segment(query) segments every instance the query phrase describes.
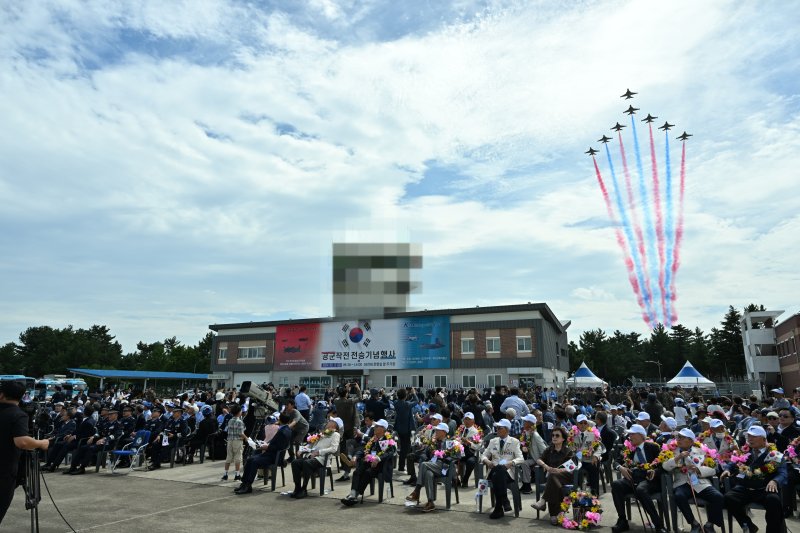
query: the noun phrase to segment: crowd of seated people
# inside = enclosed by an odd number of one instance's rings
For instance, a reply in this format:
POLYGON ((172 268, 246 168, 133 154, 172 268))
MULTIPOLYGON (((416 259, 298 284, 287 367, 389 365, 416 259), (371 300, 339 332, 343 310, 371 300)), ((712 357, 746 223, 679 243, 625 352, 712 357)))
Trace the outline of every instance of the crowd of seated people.
MULTIPOLYGON (((403 476, 410 490, 405 503, 429 513, 437 509, 437 487, 472 487, 479 475, 486 481, 494 506, 489 517, 500 518, 513 509, 508 492, 513 487, 522 495, 536 494, 531 507, 546 514, 551 523, 559 526, 564 496, 580 482, 589 493, 599 497, 601 477, 606 482, 619 518, 612 533, 622 533, 630 528, 625 511, 628 497, 635 499, 649 522, 658 533, 666 529, 664 514, 651 497, 663 490, 662 477, 669 476, 673 493, 669 497, 694 533, 713 533, 715 527, 722 528, 723 510, 729 510, 745 532, 757 530, 746 511, 748 503, 759 503, 766 511, 767 533, 777 533, 794 506, 795 488, 800 480, 795 467, 800 450, 800 428, 797 424, 799 393, 789 399, 777 388, 761 403, 754 398, 705 398, 696 390, 668 389, 574 389, 553 396, 545 389, 524 390, 500 386, 492 390, 360 390, 357 384, 345 384, 321 397, 309 397, 304 389, 277 391, 269 387, 279 410, 259 411, 250 399, 221 390, 162 401, 145 395, 135 398, 110 392, 98 398, 79 397, 47 404, 51 413, 50 446, 44 459, 44 471, 83 476, 89 466, 130 445, 142 429, 150 433, 144 452, 146 469, 158 469, 167 460, 191 464, 200 452, 235 465, 236 494, 251 494, 257 475, 270 476, 270 465, 290 465, 293 483, 292 499, 306 498, 309 480, 337 461, 341 474, 336 483, 349 483, 349 493, 340 501, 346 508, 356 505, 373 481, 403 476), (707 521, 691 508, 697 498, 705 502, 707 521), (616 471, 616 479, 611 480, 608 471, 616 471)), ((119 466, 129 467, 130 455, 118 455, 119 466)))

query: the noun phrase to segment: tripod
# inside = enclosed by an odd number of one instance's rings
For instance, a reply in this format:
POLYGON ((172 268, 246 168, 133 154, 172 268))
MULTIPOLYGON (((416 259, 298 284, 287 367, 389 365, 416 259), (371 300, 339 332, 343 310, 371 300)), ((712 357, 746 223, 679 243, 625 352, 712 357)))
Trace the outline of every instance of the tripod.
POLYGON ((31 512, 31 533, 39 533, 39 525, 38 504, 41 500, 40 483, 40 464, 38 450, 25 451, 25 481, 23 485, 25 496, 25 508, 31 512))

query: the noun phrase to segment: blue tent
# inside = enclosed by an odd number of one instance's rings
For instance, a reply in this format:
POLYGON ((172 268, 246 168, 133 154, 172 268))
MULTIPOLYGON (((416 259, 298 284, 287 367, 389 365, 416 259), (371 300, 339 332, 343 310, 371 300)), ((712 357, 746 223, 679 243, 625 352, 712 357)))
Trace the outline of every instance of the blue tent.
POLYGON ((573 375, 573 376, 566 380, 567 385, 582 386, 594 386, 601 385, 605 383, 602 379, 598 377, 589 369, 587 365, 583 362, 573 375))
POLYGON ((697 371, 697 370, 688 360, 683 367, 674 378, 667 383, 667 385, 694 386, 715 386, 714 382, 710 381, 697 371))

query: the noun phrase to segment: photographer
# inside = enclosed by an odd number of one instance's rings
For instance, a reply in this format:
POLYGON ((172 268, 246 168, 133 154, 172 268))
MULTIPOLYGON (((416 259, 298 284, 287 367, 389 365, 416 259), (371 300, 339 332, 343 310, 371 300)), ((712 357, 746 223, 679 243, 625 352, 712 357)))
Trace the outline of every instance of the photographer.
POLYGON ((28 435, 28 416, 20 409, 18 404, 25 393, 25 387, 20 383, 12 381, 4 381, 0 386, 0 523, 1 523, 11 503, 16 486, 19 461, 22 450, 31 450, 38 449, 47 450, 49 441, 33 439, 28 435))

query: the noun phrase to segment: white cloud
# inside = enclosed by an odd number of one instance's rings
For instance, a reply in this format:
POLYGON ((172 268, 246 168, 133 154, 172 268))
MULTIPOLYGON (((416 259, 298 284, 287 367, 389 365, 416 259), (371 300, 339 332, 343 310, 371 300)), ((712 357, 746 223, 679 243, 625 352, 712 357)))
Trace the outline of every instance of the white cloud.
POLYGON ((414 299, 429 308, 547 300, 561 319, 572 319, 574 331, 597 327, 644 330, 640 318, 589 162, 581 152, 622 115, 621 92, 628 86, 639 92, 635 104, 696 134, 689 145, 685 240, 677 305, 682 323, 709 328, 728 304, 758 303, 785 308, 796 302, 796 247, 786 245, 798 228, 794 195, 800 138, 797 98, 784 78, 798 74, 792 17, 732 3, 647 5, 634 2, 594 3, 569 11, 544 4, 481 7, 468 1, 451 4, 447 17, 423 24, 380 17, 385 5, 319 0, 302 12, 261 11, 241 3, 68 3, 55 10, 34 3, 5 8, 0 21, 13 30, 0 35, 0 107, 5 127, 0 130, 0 189, 6 201, 3 244, 17 252, 0 266, 15 305, 6 304, 0 328, 7 340, 38 320, 55 323, 107 322, 130 350, 135 340, 179 335, 200 338, 208 322, 272 316, 329 315, 325 250, 336 232, 349 228, 398 230, 425 244, 425 293, 414 299), (406 185, 421 181, 432 161, 462 177, 437 194, 405 197, 406 185))

